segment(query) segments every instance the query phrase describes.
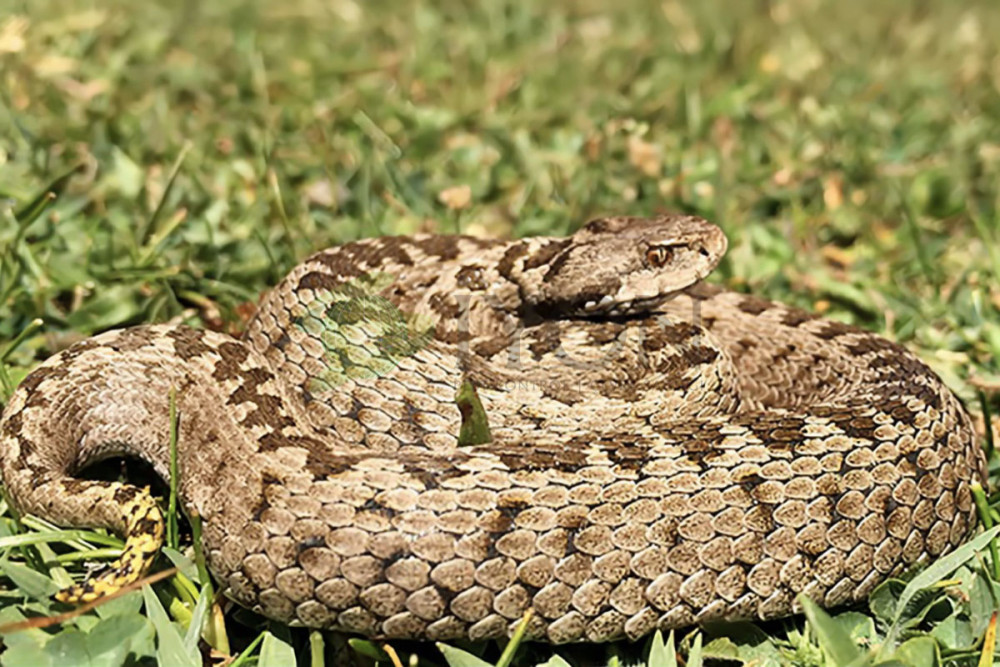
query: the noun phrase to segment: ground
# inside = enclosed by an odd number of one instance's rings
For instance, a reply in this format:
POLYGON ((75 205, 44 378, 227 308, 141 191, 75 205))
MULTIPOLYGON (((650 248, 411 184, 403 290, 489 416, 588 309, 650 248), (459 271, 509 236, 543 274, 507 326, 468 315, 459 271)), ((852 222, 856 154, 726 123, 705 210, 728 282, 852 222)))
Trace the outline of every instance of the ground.
MULTIPOLYGON (((731 2, 551 0, 547 3, 314 0, 131 3, 123 0, 0 0, 0 399, 43 357, 79 338, 113 327, 169 319, 237 331, 262 291, 311 250, 363 236, 420 230, 513 236, 566 233, 596 215, 686 210, 718 222, 730 236, 730 251, 712 280, 862 325, 906 344, 934 367, 974 412, 988 447, 986 423, 1000 411, 1000 112, 1000 10, 994 2, 763 0, 731 2)), ((990 665, 995 638, 996 578, 990 549, 926 570, 908 590, 893 582, 878 591, 868 608, 766 625, 729 627, 675 637, 687 665, 728 656, 755 664, 833 665, 890 659, 909 665, 990 665)), ((94 664, 121 664, 129 652, 175 664, 196 664, 197 638, 183 634, 198 595, 196 571, 157 586, 158 596, 137 594, 59 626, 4 635, 3 665, 70 663, 86 653, 94 664)), ((18 528, 8 510, 0 522, 0 623, 51 612, 46 594, 89 560, 114 554, 119 541, 87 531, 61 531, 29 518, 18 528)), ((333 639, 232 621, 210 626, 212 644, 250 664, 287 664, 288 651, 297 651, 300 665, 317 665, 333 639)), ((598 654, 612 661, 671 665, 671 651, 646 643, 557 650, 573 664, 592 664, 598 654)), ((512 665, 545 661, 546 648, 521 646, 512 665)), ((436 665, 446 660, 432 647, 398 646, 403 662, 413 650, 436 665)), ((463 647, 493 661, 499 647, 463 647)), ((476 664, 452 652, 451 665, 476 664)))

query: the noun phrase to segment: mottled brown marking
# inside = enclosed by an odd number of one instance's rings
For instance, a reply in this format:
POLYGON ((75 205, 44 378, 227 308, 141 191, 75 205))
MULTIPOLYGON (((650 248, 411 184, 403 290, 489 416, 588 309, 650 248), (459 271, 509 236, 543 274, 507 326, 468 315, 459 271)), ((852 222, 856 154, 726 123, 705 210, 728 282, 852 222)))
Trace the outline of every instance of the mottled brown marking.
POLYGON ((532 270, 548 264, 561 252, 571 244, 571 239, 565 239, 551 241, 540 247, 525 260, 524 265, 524 270, 532 270))
POLYGON ((427 237, 416 241, 415 245, 421 249, 426 255, 445 261, 453 260, 458 257, 459 251, 459 244, 462 237, 446 235, 427 237))
POLYGON ((285 413, 281 399, 277 396, 261 393, 260 385, 272 379, 272 375, 266 370, 255 368, 240 372, 241 385, 232 392, 227 402, 232 405, 248 402, 256 405, 256 410, 249 411, 241 422, 245 427, 267 426, 275 430, 294 425, 294 421, 285 413))
MULTIPOLYGON (((507 349, 511 342, 507 337, 501 336, 485 339, 479 339, 475 341, 472 347, 472 351, 478 356, 485 358, 491 358, 507 349)), ((466 332, 465 341, 471 340, 471 336, 466 332)))
POLYGON ((693 324, 684 322, 676 323, 669 323, 663 326, 648 327, 645 331, 646 335, 643 340, 643 348, 649 351, 657 351, 669 346, 682 346, 703 333, 701 328, 693 324))
POLYGON ((824 322, 824 329, 816 334, 820 338, 826 340, 831 340, 840 336, 858 332, 858 329, 850 325, 831 320, 824 322))
POLYGON ((37 368, 33 371, 18 385, 18 389, 29 394, 28 401, 31 401, 36 394, 42 394, 38 390, 39 386, 47 381, 54 382, 69 376, 69 370, 68 366, 42 366, 37 368))
POLYGON ((182 360, 188 361, 196 357, 212 353, 214 350, 211 346, 204 343, 204 332, 198 330, 185 327, 179 327, 165 334, 174 341, 174 347, 177 354, 182 360))
POLYGON ((533 329, 533 341, 527 346, 534 360, 538 361, 547 355, 556 351, 561 347, 561 328, 557 322, 547 322, 533 329))
POLYGON ((114 501, 121 504, 126 504, 130 502, 139 494, 139 490, 137 488, 128 486, 121 486, 114 492, 113 497, 114 501))
POLYGON ((486 289, 488 285, 483 267, 476 265, 469 265, 461 268, 456 274, 455 280, 459 287, 473 291, 482 291, 486 289))
POLYGON ((754 296, 746 295, 741 295, 740 301, 737 305, 738 309, 743 312, 750 315, 759 315, 775 305, 771 302, 754 296))
POLYGON ((527 253, 528 249, 524 243, 517 243, 512 245, 504 254, 498 263, 497 270, 500 276, 508 280, 512 279, 514 271, 517 261, 527 253))
POLYGON ((701 346, 691 346, 682 349, 679 353, 665 356, 656 364, 654 370, 664 378, 661 382, 662 386, 674 390, 683 391, 689 388, 697 378, 697 367, 713 363, 718 358, 719 352, 716 348, 701 346))
POLYGON ((298 285, 298 289, 310 289, 316 291, 331 291, 336 289, 344 284, 345 280, 363 275, 360 271, 351 266, 351 269, 338 270, 334 273, 329 273, 321 271, 314 271, 306 274, 300 278, 298 285))
POLYGON ((61 364, 68 364, 87 351, 102 347, 101 344, 93 339, 86 339, 73 344, 74 345, 62 351, 58 356, 61 364))
POLYGON ((461 309, 457 301, 453 295, 445 294, 435 294, 429 300, 429 304, 435 313, 443 320, 448 320, 453 319, 459 316, 461 309))
POLYGON ((19 411, 4 415, 5 418, 2 425, 2 430, 0 434, 17 440, 20 437, 23 418, 23 411, 19 411))
POLYGON ((520 447, 511 449, 508 445, 502 444, 484 446, 482 450, 496 453, 510 471, 529 470, 575 470, 585 463, 585 458, 582 453, 582 447, 544 445, 540 444, 529 452, 520 447))
POLYGON ((218 352, 221 358, 213 373, 213 378, 219 381, 229 380, 240 376, 241 372, 241 365, 245 362, 249 352, 245 346, 234 343, 227 343, 219 347, 218 352))
POLYGON ((107 345, 116 351, 127 352, 145 347, 155 341, 157 337, 147 330, 142 328, 133 328, 120 331, 114 340, 107 345))
POLYGON ((797 327, 804 323, 812 321, 816 319, 816 315, 800 309, 794 308, 788 308, 782 319, 782 323, 786 326, 793 327, 797 327))
POLYGON ((614 321, 595 321, 587 329, 588 338, 590 343, 597 346, 601 346, 614 341, 627 329, 626 325, 620 322, 614 321))

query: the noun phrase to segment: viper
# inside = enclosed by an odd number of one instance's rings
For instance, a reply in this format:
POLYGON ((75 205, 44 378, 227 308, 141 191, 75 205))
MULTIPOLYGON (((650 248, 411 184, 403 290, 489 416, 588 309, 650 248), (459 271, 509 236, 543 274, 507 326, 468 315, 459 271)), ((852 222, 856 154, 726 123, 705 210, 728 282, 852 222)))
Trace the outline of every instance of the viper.
POLYGON ((166 479, 170 473, 170 395, 176 396, 178 492, 184 511, 201 517, 207 562, 226 596, 280 622, 381 637, 482 639, 507 635, 531 608, 528 636, 553 642, 610 640, 717 619, 766 619, 795 613, 800 593, 828 607, 862 599, 885 578, 956 548, 976 523, 970 485, 984 479, 985 461, 963 405, 932 371, 904 347, 862 329, 703 282, 727 248, 720 228, 693 216, 598 218, 567 238, 539 237, 509 241, 446 235, 375 238, 342 245, 307 258, 267 295, 241 338, 179 325, 149 325, 107 332, 71 346, 45 361, 23 380, 0 417, 0 474, 16 507, 61 525, 106 527, 126 537, 123 554, 102 573, 57 594, 64 602, 94 599, 140 578, 154 560, 163 537, 163 512, 146 490, 125 483, 89 480, 81 474, 94 462, 116 455, 142 459, 166 479), (471 408, 455 395, 471 384, 490 432, 480 443, 459 437, 471 408))

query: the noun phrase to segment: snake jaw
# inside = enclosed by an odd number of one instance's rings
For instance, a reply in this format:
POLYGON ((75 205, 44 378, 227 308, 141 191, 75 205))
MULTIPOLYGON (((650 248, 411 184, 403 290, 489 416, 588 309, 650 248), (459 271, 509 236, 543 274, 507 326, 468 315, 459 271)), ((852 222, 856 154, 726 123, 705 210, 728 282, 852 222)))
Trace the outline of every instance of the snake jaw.
POLYGON ((562 241, 539 245, 521 259, 521 270, 512 274, 527 305, 548 315, 577 316, 620 316, 642 313, 679 293, 706 277, 720 261, 728 243, 722 229, 696 216, 665 215, 653 218, 605 218, 592 221, 575 234, 562 241))

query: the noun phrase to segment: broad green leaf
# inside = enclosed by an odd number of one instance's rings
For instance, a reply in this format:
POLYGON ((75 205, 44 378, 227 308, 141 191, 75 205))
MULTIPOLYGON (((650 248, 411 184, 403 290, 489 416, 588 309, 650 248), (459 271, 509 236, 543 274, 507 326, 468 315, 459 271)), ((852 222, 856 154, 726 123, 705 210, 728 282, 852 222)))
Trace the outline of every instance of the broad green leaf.
POLYGON ((377 661, 382 661, 389 660, 389 656, 379 647, 375 643, 370 640, 357 638, 350 638, 347 643, 353 650, 361 655, 371 658, 377 661))
POLYGON ((991 589, 991 584, 983 573, 978 572, 973 575, 972 583, 969 593, 969 615, 972 634, 977 637, 981 636, 989 622, 992 613, 995 609, 996 605, 991 589))
MULTIPOLYGON (((52 635, 39 628, 30 628, 16 632, 6 633, 2 635, 3 644, 7 647, 12 647, 26 645, 37 647, 42 647, 51 639, 52 635)), ((23 622, 27 618, 22 609, 12 606, 8 606, 0 610, 0 625, 23 622)))
POLYGON ((294 667, 297 665, 294 650, 290 644, 284 639, 278 637, 271 632, 267 632, 262 643, 260 653, 258 660, 258 667, 294 667))
POLYGON ((21 563, 6 560, 0 567, 4 574, 10 578, 21 592, 30 597, 40 600, 46 600, 59 590, 59 586, 49 577, 21 563))
POLYGON ((82 667, 92 667, 94 663, 88 649, 87 642, 87 635, 73 628, 67 628, 58 633, 45 645, 45 652, 51 659, 52 665, 72 665, 82 667))
POLYGON ((86 643, 92 665, 104 667, 117 667, 125 663, 125 659, 132 653, 137 658, 154 655, 154 641, 155 631, 151 622, 138 614, 117 615, 99 622, 86 636, 86 643))
POLYGON ((144 175, 142 169, 121 149, 117 146, 111 146, 111 167, 106 176, 106 184, 115 189, 122 196, 130 199, 136 197, 143 186, 144 175))
POLYGON ((803 608, 804 613, 822 649, 833 665, 844 666, 851 664, 863 655, 846 630, 809 598, 799 594, 798 599, 803 608))
POLYGON ((706 659, 733 660, 755 667, 780 667, 785 663, 782 653, 772 640, 757 627, 749 623, 733 623, 722 626, 722 631, 728 635, 714 639, 704 646, 702 653, 706 659))
POLYGON ((570 663, 568 663, 565 659, 558 655, 553 655, 545 662, 538 665, 537 667, 571 667, 570 663))
POLYGON ((706 658, 718 660, 734 660, 745 661, 745 659, 741 654, 741 647, 728 637, 718 637, 710 641, 704 645, 702 653, 706 658))
MULTIPOLYGON (((44 646, 28 644, 22 644, 7 647, 0 656, 0 666, 5 667, 54 667, 55 664, 51 655, 46 651, 44 646)), ((62 665, 76 665, 68 662, 62 665)))
MULTIPOLYGON (((940 642, 943 648, 956 650, 972 648, 974 638, 981 636, 981 633, 973 633, 970 622, 956 612, 935 625, 929 634, 940 642)), ((989 623, 989 613, 987 613, 984 623, 989 623)), ((972 620, 977 623, 981 620, 973 616, 972 620)))
POLYGON ((119 615, 126 615, 138 613, 142 607, 143 603, 143 596, 141 591, 136 590, 119 597, 103 601, 94 609, 98 616, 102 618, 110 618, 119 615))
POLYGON ((755 667, 781 667, 784 663, 781 652, 769 638, 756 643, 737 638, 735 642, 731 637, 720 637, 707 643, 702 650, 702 655, 706 658, 718 660, 733 660, 755 667))
POLYGON ((189 625, 184 638, 184 643, 185 647, 189 652, 198 650, 198 643, 211 605, 213 594, 208 586, 202 588, 189 625))
POLYGON ((900 627, 905 628, 915 628, 919 626, 927 619, 942 619, 951 613, 952 608, 944 589, 935 586, 917 592, 905 605, 901 614, 900 627))
POLYGON ((100 622, 100 618, 95 615, 88 614, 84 614, 71 619, 69 622, 76 626, 80 630, 86 633, 88 633, 96 627, 100 622))
POLYGON ((908 667, 937 667, 940 662, 940 657, 937 644, 932 638, 925 636, 909 639, 899 646, 893 657, 908 667))
POLYGON ((201 667, 201 657, 197 650, 190 653, 175 624, 171 622, 166 612, 152 588, 146 584, 142 589, 146 612, 156 631, 157 646, 156 651, 157 662, 162 665, 175 665, 179 667, 201 667))
POLYGON ((492 667, 489 663, 463 650, 446 645, 442 643, 436 643, 437 648, 441 651, 449 667, 492 667))
POLYGON ((871 646, 879 640, 874 621, 870 616, 859 612, 851 611, 847 611, 839 614, 832 619, 845 630, 855 644, 859 646, 871 646))
POLYGON ((893 625, 888 633, 886 644, 891 644, 894 640, 906 605, 921 591, 931 586, 936 582, 943 579, 967 561, 972 558, 1000 533, 1000 526, 995 526, 981 534, 971 541, 963 545, 950 554, 936 561, 915 576, 906 586, 900 596, 893 621, 893 625))
POLYGON ((160 550, 182 574, 192 581, 200 583, 197 566, 193 560, 177 550, 164 546, 160 550))
POLYGON ((891 624, 895 616, 901 594, 906 584, 898 579, 888 579, 877 586, 869 596, 868 605, 871 612, 877 619, 884 622, 886 627, 891 624))

